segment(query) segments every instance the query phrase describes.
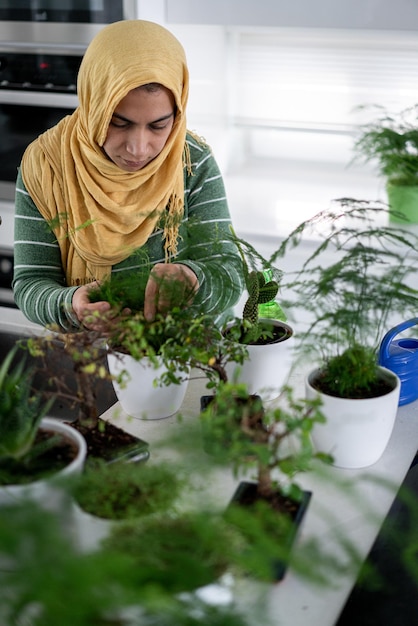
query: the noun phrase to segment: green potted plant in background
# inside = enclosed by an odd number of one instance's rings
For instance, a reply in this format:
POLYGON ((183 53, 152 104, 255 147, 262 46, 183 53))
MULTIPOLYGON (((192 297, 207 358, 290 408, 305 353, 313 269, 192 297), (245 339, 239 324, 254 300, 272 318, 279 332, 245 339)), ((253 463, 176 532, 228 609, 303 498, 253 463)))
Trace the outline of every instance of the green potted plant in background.
POLYGON ((298 348, 306 363, 316 364, 316 369, 307 376, 306 385, 308 397, 320 396, 326 423, 317 425, 313 430, 313 438, 319 449, 332 455, 336 465, 349 468, 364 467, 372 464, 380 458, 388 442, 394 425, 400 394, 400 380, 393 372, 378 365, 377 356, 380 342, 392 323, 416 313, 418 302, 418 291, 412 287, 418 241, 417 235, 402 228, 379 224, 389 211, 386 205, 351 199, 340 199, 333 210, 323 212, 304 222, 283 242, 276 254, 281 255, 288 253, 292 247, 300 245, 305 237, 318 242, 301 268, 287 285, 289 292, 293 291, 293 301, 287 304, 310 314, 304 331, 298 334, 298 348))
POLYGON ((73 473, 80 472, 83 467, 87 451, 85 439, 74 429, 58 420, 46 417, 53 401, 43 402, 40 392, 33 388, 34 370, 26 367, 24 351, 16 345, 5 357, 0 368, 0 503, 12 502, 17 498, 33 497, 52 507, 55 503, 53 484, 53 480, 73 473))
POLYGON ((355 142, 354 148, 357 158, 362 158, 366 161, 376 162, 380 173, 386 179, 386 187, 390 209, 389 217, 392 222, 409 222, 414 224, 418 223, 418 106, 414 105, 395 115, 391 115, 381 107, 376 107, 380 115, 373 121, 361 127, 359 135, 355 142))

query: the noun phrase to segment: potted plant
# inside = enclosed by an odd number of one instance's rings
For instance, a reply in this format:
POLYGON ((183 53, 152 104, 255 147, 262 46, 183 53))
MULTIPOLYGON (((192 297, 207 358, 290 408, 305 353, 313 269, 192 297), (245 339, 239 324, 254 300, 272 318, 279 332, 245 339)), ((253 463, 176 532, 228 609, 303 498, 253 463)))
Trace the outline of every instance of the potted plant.
MULTIPOLYGON (((310 436, 314 425, 324 421, 317 399, 296 400, 290 387, 284 387, 283 407, 264 409, 260 403, 258 412, 250 408, 238 409, 229 385, 225 385, 218 393, 215 403, 210 403, 200 416, 214 434, 213 451, 216 459, 231 464, 235 475, 241 479, 227 512, 227 519, 239 528, 248 541, 245 558, 247 566, 254 576, 267 580, 281 580, 285 573, 291 548, 311 497, 311 493, 301 489, 294 479, 297 473, 310 469, 314 459, 329 460, 327 456, 313 450, 310 436), (249 481, 242 478, 254 471, 253 479, 249 481), (228 437, 228 446, 224 443, 228 437)), ((247 397, 245 386, 241 386, 244 401, 247 397)))
POLYGON ((151 466, 147 463, 126 463, 114 462, 106 463, 100 459, 88 462, 83 473, 73 479, 70 490, 74 500, 74 520, 78 545, 83 550, 97 549, 102 539, 109 535, 114 525, 119 525, 124 521, 134 520, 163 511, 166 515, 174 504, 185 484, 185 480, 173 464, 161 464, 151 466))
MULTIPOLYGON (((248 357, 238 370, 238 380, 247 384, 249 392, 260 395, 264 401, 272 400, 278 396, 289 374, 293 359, 293 347, 294 343, 293 330, 284 320, 285 316, 279 304, 274 301, 279 290, 283 272, 274 266, 272 259, 266 259, 248 242, 231 231, 231 237, 239 249, 243 278, 247 294, 241 315, 227 325, 224 332, 228 338, 243 344, 247 347, 248 357), (275 305, 275 317, 263 317, 267 304, 275 305)), ((236 368, 236 364, 230 363, 228 367, 230 378, 236 368)))
POLYGON ((306 363, 316 362, 315 370, 308 375, 306 385, 308 397, 321 396, 322 410, 327 419, 325 424, 318 424, 313 431, 314 440, 321 450, 332 454, 335 464, 342 467, 364 467, 372 464, 380 458, 389 440, 396 416, 400 391, 400 380, 393 372, 378 365, 377 355, 380 343, 391 324, 391 319, 410 317, 417 311, 418 293, 411 285, 418 240, 416 234, 400 227, 378 225, 389 210, 384 204, 343 198, 336 203, 336 209, 321 213, 300 225, 283 243, 277 254, 286 254, 292 246, 299 245, 306 235, 310 240, 319 241, 300 270, 287 286, 294 294, 293 304, 312 316, 306 322, 306 330, 299 333, 299 349, 306 363))
POLYGON ((33 388, 34 369, 26 368, 25 355, 17 345, 5 356, 0 368, 0 498, 2 504, 13 501, 17 498, 32 497, 44 501, 47 506, 53 506, 56 499, 52 485, 54 480, 70 474, 81 471, 86 457, 86 442, 82 436, 68 425, 46 416, 53 400, 43 403, 41 394, 33 388))
POLYGON ((131 314, 122 320, 118 320, 115 326, 109 330, 107 360, 115 391, 121 406, 128 415, 141 419, 161 419, 175 414, 182 405, 187 389, 189 374, 187 368, 174 370, 171 382, 168 375, 172 370, 173 361, 167 365, 164 354, 165 344, 169 339, 173 324, 181 323, 185 313, 176 308, 168 314, 158 314, 151 323, 146 320, 142 311, 131 314), (164 380, 164 384, 158 384, 159 380, 164 380))
POLYGON ((380 173, 386 179, 386 187, 390 208, 389 217, 392 222, 403 222, 418 223, 418 128, 417 119, 418 109, 416 105, 402 111, 395 115, 390 114, 385 110, 378 106, 379 116, 373 121, 363 126, 355 143, 354 148, 357 158, 363 158, 366 162, 371 161, 376 162, 380 173))
MULTIPOLYGON (((154 416, 172 414, 178 411, 185 393, 190 371, 196 368, 208 379, 208 388, 212 389, 228 379, 227 363, 232 362, 242 364, 247 356, 246 346, 238 346, 225 338, 217 324, 215 315, 205 313, 200 306, 187 307, 176 305, 165 313, 158 313, 152 321, 145 320, 141 295, 127 299, 124 295, 136 291, 129 286, 130 281, 136 283, 136 276, 125 277, 122 290, 119 279, 111 277, 108 281, 104 281, 91 297, 94 300, 107 298, 121 315, 106 324, 107 347, 109 368, 114 380, 118 397, 124 407, 124 388, 132 392, 132 404, 127 412, 131 415, 143 411, 145 387, 156 394, 159 407, 154 416), (149 371, 149 379, 145 384, 145 370, 149 371), (139 368, 136 374, 132 372, 132 367, 139 368), (140 389, 137 382, 141 381, 140 389)), ((171 293, 170 298, 175 301, 178 287, 176 281, 164 282, 164 288, 171 293)), ((180 288, 184 299, 184 287, 180 288)))
MULTIPOLYGON (((78 408, 77 417, 71 422, 71 426, 82 434, 87 444, 88 457, 101 458, 108 461, 118 458, 135 459, 137 455, 142 455, 148 444, 144 441, 131 435, 115 425, 100 418, 97 397, 104 385, 111 386, 111 379, 106 360, 106 352, 101 332, 84 329, 71 333, 53 328, 40 334, 34 335, 21 342, 21 346, 27 349, 31 357, 37 374, 37 378, 45 381, 43 393, 46 397, 53 396, 63 403, 67 403, 78 408), (60 365, 64 360, 68 361, 69 372, 63 377, 60 365)), ((112 391, 114 402, 118 400, 112 391)))
POLYGON ((201 510, 186 510, 170 515, 162 514, 144 518, 114 526, 107 538, 103 540, 103 549, 125 554, 132 560, 132 567, 136 572, 138 588, 152 584, 174 594, 192 592, 208 585, 216 583, 234 563, 237 569, 241 551, 244 543, 239 531, 235 529, 218 512, 201 510))

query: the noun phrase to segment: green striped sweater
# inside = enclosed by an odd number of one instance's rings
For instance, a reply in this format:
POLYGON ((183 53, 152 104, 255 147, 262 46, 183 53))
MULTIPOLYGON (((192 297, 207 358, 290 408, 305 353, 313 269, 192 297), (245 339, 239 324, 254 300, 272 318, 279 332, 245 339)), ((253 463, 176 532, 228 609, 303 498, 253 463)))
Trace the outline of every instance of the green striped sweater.
MULTIPOLYGON (((184 215, 179 231, 178 252, 172 261, 183 263, 192 269, 198 277, 200 287, 192 306, 214 315, 217 323, 221 323, 239 298, 242 291, 242 282, 240 270, 240 259, 234 245, 227 237, 231 221, 221 174, 209 147, 198 143, 188 135, 192 166, 191 175, 185 170, 185 202, 184 215)), ((19 171, 16 186, 13 287, 16 304, 29 320, 45 326, 55 323, 64 329, 78 328, 79 324, 71 308, 72 296, 77 287, 67 286, 61 260, 60 250, 54 234, 42 216, 25 188, 19 171)), ((144 255, 132 255, 112 268, 112 275, 123 272, 149 272, 149 265, 164 261, 164 242, 161 230, 156 230, 142 248, 149 260, 149 264, 144 261, 144 255)))

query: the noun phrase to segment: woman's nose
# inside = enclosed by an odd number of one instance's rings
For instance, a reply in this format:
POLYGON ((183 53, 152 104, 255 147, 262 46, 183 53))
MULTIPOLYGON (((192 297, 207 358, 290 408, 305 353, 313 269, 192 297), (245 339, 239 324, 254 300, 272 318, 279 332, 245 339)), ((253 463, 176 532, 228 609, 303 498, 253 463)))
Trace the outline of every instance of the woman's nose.
POLYGON ((147 146, 148 144, 146 131, 143 129, 137 129, 129 134, 126 147, 128 152, 134 156, 139 157, 146 156, 147 152, 147 146))

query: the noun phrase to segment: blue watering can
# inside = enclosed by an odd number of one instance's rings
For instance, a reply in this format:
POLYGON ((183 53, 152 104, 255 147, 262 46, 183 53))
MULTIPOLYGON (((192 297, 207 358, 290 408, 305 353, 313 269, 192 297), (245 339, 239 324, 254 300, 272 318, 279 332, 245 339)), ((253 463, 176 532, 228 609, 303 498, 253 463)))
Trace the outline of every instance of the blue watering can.
POLYGON ((390 330, 384 337, 380 345, 378 361, 380 365, 385 367, 398 375, 401 382, 401 387, 399 405, 408 404, 418 398, 418 338, 400 338, 394 341, 393 338, 398 334, 413 326, 418 324, 418 318, 414 318, 401 323, 390 330))

